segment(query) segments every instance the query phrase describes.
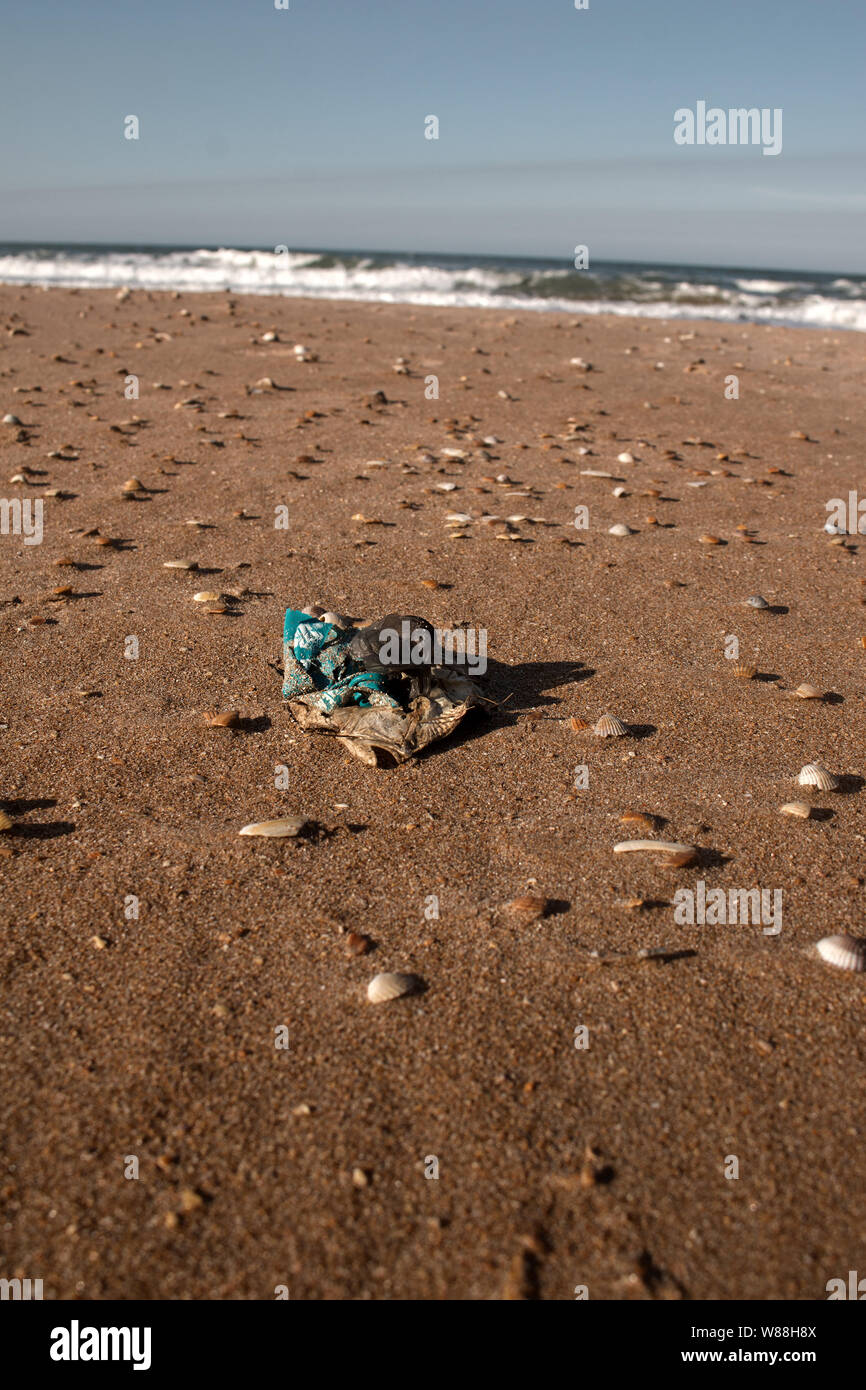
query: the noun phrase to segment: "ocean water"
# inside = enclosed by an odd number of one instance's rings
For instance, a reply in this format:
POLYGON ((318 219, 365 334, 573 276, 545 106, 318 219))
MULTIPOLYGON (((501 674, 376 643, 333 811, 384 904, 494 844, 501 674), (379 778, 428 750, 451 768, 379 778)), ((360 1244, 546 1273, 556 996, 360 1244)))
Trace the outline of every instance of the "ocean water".
POLYGON ((297 250, 36 244, 0 244, 0 282, 46 286, 230 292, 442 306, 633 315, 654 318, 705 318, 866 331, 866 276, 599 261, 580 271, 555 260, 404 253, 364 253, 297 250))

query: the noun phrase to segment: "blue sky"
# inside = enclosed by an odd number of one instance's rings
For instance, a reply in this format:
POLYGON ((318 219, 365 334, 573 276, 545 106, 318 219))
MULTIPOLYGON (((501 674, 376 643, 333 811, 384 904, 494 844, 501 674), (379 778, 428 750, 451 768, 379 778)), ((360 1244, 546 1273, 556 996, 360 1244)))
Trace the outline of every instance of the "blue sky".
POLYGON ((84 0, 28 4, 5 0, 0 58, 0 108, 4 132, 0 157, 0 239, 387 249, 560 256, 569 262, 575 243, 587 243, 592 257, 866 272, 866 7, 857 0, 594 0, 585 12, 565 0, 298 0, 279 11, 271 0, 84 0), (702 100, 710 106, 783 108, 783 153, 764 157, 759 147, 681 147, 673 142, 674 112, 702 100), (140 140, 123 139, 123 120, 132 113, 140 119, 140 140), (424 139, 424 119, 439 117, 439 140, 424 139))

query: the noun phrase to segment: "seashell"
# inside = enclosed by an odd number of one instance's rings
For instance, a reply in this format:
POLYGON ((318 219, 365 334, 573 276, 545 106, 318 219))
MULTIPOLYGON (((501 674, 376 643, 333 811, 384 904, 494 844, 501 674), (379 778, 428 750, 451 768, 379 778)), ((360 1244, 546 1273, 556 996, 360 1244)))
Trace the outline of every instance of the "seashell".
POLYGON ((628 727, 614 715, 603 714, 593 727, 593 732, 599 737, 620 737, 628 734, 628 727))
POLYGON ((675 868, 684 867, 694 862, 697 856, 697 851, 693 848, 681 850, 675 853, 667 852, 655 860, 656 864, 662 867, 669 868, 675 868))
POLYGON ((578 716, 572 716, 569 721, 571 729, 577 733, 590 727, 589 722, 578 716))
POLYGON ((4 810, 0 809, 0 832, 4 832, 10 830, 14 824, 13 819, 4 810))
POLYGON ((316 620, 321 619, 324 611, 318 604, 311 604, 302 610, 306 615, 316 620))
POLYGON ((621 498, 628 495, 628 489, 621 485, 613 489, 612 495, 617 498, 621 498))
POLYGON ((430 590, 438 590, 441 586, 439 581, 431 579, 423 579, 419 581, 422 586, 430 590))
POLYGON ((609 528, 609 534, 619 537, 624 537, 633 534, 632 529, 623 523, 617 523, 609 528))
POLYGON ((409 974, 385 972, 378 974, 371 979, 367 987, 367 998, 370 1003, 377 1003, 388 1002, 397 998, 413 994, 418 991, 422 983, 418 976, 409 974))
POLYGON ((743 601, 745 605, 760 610, 768 609, 770 606, 766 599, 759 595, 753 595, 748 597, 743 601))
POLYGON ((593 477, 612 480, 617 476, 607 472, 598 470, 588 469, 579 471, 581 476, 593 477))
POLYGON ((721 544, 720 538, 710 534, 704 533, 699 538, 700 542, 707 545, 717 545, 721 544))
POLYGON ((138 478, 132 477, 123 484, 122 491, 125 493, 133 493, 145 490, 143 485, 138 478))
POLYGON ((754 679, 758 673, 758 667, 745 663, 739 662, 734 665, 733 670, 734 676, 740 679, 749 680, 754 679))
POLYGON ((3 416, 2 423, 7 425, 20 426, 21 422, 17 416, 11 413, 8 413, 3 416))
POLYGON ((540 896, 528 895, 513 900, 505 904, 504 910, 514 915, 519 915, 534 919, 543 917, 549 905, 547 898, 540 896))
POLYGON ((697 849, 693 846, 676 842, 660 840, 639 839, 621 842, 613 847, 613 853, 644 851, 661 852, 668 855, 695 854, 697 849))
POLYGON ((267 343, 279 341, 278 334, 274 331, 269 331, 262 335, 262 342, 267 343))
POLYGON ((635 462, 635 458, 630 452, 626 451, 617 455, 617 461, 622 464, 631 464, 635 462))
POLYGON ((780 808, 780 813, 803 819, 809 818, 811 813, 811 808, 808 803, 801 801, 795 801, 783 804, 780 808))
POLYGON ((841 781, 819 763, 811 763, 804 765, 797 778, 799 785, 815 787, 823 791, 838 790, 841 781))
POLYGON ((446 522, 455 524, 464 525, 472 521, 472 515, 464 512, 448 512, 445 517, 446 522))
POLYGON ((815 699, 822 700, 824 697, 824 693, 812 685, 807 683, 803 683, 792 692, 793 696, 803 699, 815 699))
POLYGON ((205 590, 196 592, 193 596, 193 601, 202 603, 207 602, 218 602, 220 598, 220 593, 205 590))
POLYGON ((307 823, 307 819, 303 817, 284 817, 276 819, 247 824, 238 833, 244 836, 258 836, 270 838, 280 838, 297 836, 307 823))
POLYGON ((226 728, 235 727, 239 721, 238 711, 232 710, 210 714, 204 714, 205 722, 210 727, 226 728))
POLYGON ((203 611, 207 614, 216 615, 226 614, 230 611, 229 607, 225 604, 221 604, 211 605, 203 611))
POLYGON ((197 562, 193 561, 177 560, 170 560, 163 563, 163 567, 183 571, 192 571, 198 568, 197 562))
POLYGON ((448 482, 444 482, 436 484, 436 489, 445 492, 449 492, 457 490, 457 484, 448 482))
POLYGON ((326 611, 321 616, 320 621, 324 624, 329 624, 341 629, 346 628, 348 624, 344 616, 331 611, 326 611))
POLYGON ((866 941, 844 934, 825 937, 817 943, 816 949, 822 959, 843 970, 862 972, 866 969, 866 941))

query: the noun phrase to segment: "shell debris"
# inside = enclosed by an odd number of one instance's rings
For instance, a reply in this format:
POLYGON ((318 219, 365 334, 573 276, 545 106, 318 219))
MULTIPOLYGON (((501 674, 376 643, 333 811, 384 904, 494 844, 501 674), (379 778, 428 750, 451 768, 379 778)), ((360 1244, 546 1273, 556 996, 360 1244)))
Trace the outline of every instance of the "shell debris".
POLYGON ((420 978, 414 975, 394 972, 385 972, 378 974, 371 979, 367 987, 367 998, 369 1002, 375 1004, 389 1002, 395 999, 417 993, 423 984, 420 978))
POLYGON ((609 714, 603 714, 593 727, 593 733, 600 737, 621 737, 627 735, 629 731, 627 726, 617 717, 609 714))
POLYGON ((833 791, 838 789, 840 785, 840 779, 819 763, 813 762, 803 766, 797 778, 799 785, 815 787, 823 791, 833 791))
POLYGON ((828 936, 820 940, 816 947, 819 956, 828 963, 844 970, 859 972, 866 970, 866 941, 846 934, 828 936))
POLYGON ((293 816, 251 823, 242 827, 238 833, 243 836, 258 836, 270 838, 296 837, 308 822, 305 817, 293 816))
POLYGON ((662 840, 638 839, 620 842, 613 847, 613 853, 639 852, 644 851, 662 853, 667 855, 694 854, 698 853, 695 846, 677 842, 662 840))

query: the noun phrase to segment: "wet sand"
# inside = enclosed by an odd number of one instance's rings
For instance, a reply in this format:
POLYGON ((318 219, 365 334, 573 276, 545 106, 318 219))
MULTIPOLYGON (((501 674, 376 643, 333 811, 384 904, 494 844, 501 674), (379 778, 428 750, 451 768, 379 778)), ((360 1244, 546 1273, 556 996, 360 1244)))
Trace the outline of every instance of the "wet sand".
POLYGON ((258 298, 0 288, 0 409, 23 423, 0 426, 4 498, 44 497, 44 542, 0 535, 0 801, 15 824, 0 836, 3 1139, 1 1275, 43 1279, 46 1298, 269 1299, 284 1285, 293 1299, 570 1299, 584 1285, 591 1299, 824 1299, 827 1280, 864 1266, 863 980, 815 960, 808 948, 827 933, 863 931, 865 561, 859 537, 836 545, 823 530, 827 504, 862 481, 862 336, 744 325, 461 311, 258 298), (295 726, 280 698, 282 611, 313 602, 364 618, 399 610, 487 629, 489 710, 407 767, 375 770, 295 726), (783 926, 676 924, 673 893, 698 885, 783 891, 783 926), (699 863, 674 870, 611 848, 637 833, 627 811, 655 816, 650 833, 700 846, 699 863), (425 993, 373 1007, 365 985, 378 970, 414 971, 425 993), (306 814, 314 828, 296 841, 239 839, 247 821, 306 814), (815 758, 846 779, 837 793, 802 792, 795 775, 815 758), (630 726, 629 738, 602 739, 570 725, 610 711, 630 726), (527 921, 502 909, 527 893, 550 900, 544 917, 527 921), (736 679, 724 645, 732 634, 759 677, 736 679), (803 821, 778 813, 788 800, 808 799, 818 813, 803 821), (465 539, 448 538, 448 511, 472 513, 465 539), (236 709, 238 729, 208 728, 205 713, 236 709), (221 614, 191 600, 202 588, 228 595, 221 614), (828 693, 823 701, 790 698, 801 681, 828 693), (368 954, 351 954, 349 932, 371 937, 368 954), (163 568, 172 558, 197 561, 194 573, 163 568))

